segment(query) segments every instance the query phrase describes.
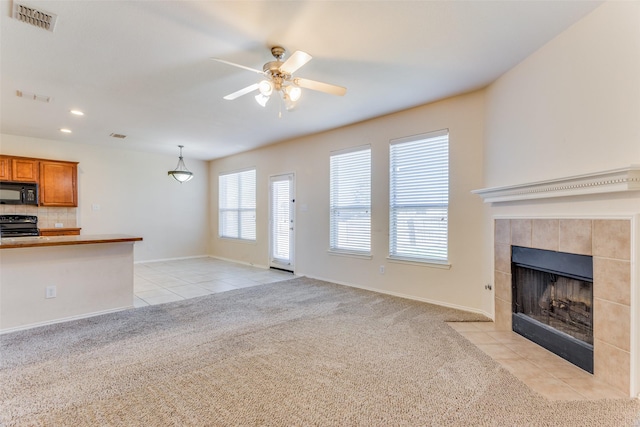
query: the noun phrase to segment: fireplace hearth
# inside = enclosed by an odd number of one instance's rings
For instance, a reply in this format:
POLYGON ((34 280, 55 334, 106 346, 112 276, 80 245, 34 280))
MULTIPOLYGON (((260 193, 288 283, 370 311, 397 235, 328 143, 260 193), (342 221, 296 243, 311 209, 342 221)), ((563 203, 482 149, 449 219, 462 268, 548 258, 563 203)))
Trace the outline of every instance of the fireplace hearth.
POLYGON ((593 374, 593 264, 591 256, 515 246, 512 246, 512 284, 513 300, 512 326, 514 331, 587 371, 593 374))

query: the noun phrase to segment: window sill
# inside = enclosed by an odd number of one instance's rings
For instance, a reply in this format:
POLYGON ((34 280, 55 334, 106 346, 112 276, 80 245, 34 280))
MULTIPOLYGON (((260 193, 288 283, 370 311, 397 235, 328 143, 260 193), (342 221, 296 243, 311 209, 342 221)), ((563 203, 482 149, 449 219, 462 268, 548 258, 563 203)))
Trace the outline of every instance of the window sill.
POLYGON ((387 260, 392 263, 396 263, 403 264, 421 266, 433 268, 444 269, 448 270, 451 269, 451 264, 447 262, 439 262, 431 260, 420 260, 409 258, 405 258, 388 256, 387 260))
POLYGON ((241 239, 228 237, 218 236, 218 239, 230 242, 233 242, 245 244, 250 244, 254 245, 256 244, 256 240, 241 239))
POLYGON ((355 258, 362 259, 371 260, 373 255, 369 254, 365 254, 352 252, 342 251, 331 250, 327 250, 327 254, 334 256, 339 256, 355 258))

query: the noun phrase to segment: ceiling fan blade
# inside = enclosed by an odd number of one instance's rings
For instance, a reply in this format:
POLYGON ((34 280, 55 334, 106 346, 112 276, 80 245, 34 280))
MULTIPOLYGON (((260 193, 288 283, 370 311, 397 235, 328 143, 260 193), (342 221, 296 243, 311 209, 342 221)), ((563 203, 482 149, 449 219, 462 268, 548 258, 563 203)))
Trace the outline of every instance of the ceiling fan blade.
POLYGON ((251 92, 258 89, 259 85, 260 84, 256 83, 239 90, 228 95, 223 97, 226 100, 233 100, 241 96, 251 92))
POLYGON ((234 63, 224 60, 217 58, 210 58, 213 60, 219 62, 236 67, 240 68, 260 74, 265 75, 264 71, 255 69, 253 68, 234 63))
POLYGON ((313 90, 327 93, 335 95, 342 96, 346 94, 347 89, 344 87, 316 81, 302 78, 294 78, 293 83, 301 87, 313 90))
POLYGON ((296 51, 280 66, 280 70, 285 73, 290 75, 292 74, 312 59, 312 56, 305 52, 301 51, 296 51))

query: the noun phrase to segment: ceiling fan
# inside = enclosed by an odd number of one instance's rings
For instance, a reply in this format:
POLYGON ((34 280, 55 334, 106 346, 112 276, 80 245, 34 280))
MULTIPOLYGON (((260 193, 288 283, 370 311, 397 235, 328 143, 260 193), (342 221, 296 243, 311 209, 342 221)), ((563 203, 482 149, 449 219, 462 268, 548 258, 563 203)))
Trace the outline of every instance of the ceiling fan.
POLYGON ((262 70, 256 69, 217 58, 210 58, 216 61, 247 70, 265 76, 265 79, 223 97, 227 100, 232 100, 259 89, 259 94, 255 96, 257 102, 264 107, 274 92, 279 93, 284 101, 287 110, 291 110, 302 94, 301 88, 313 90, 335 95, 342 96, 346 93, 346 88, 339 86, 298 77, 293 77, 293 73, 312 59, 311 55, 302 51, 295 51, 287 60, 283 62, 286 50, 279 46, 273 46, 270 51, 276 60, 265 63, 262 70))

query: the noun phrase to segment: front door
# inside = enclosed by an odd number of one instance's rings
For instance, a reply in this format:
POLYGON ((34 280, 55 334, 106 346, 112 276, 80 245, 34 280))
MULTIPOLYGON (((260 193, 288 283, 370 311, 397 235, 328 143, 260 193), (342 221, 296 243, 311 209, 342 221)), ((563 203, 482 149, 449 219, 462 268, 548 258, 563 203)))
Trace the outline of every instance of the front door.
POLYGON ((294 272, 294 258, 293 254, 294 242, 294 174, 287 174, 270 177, 270 266, 276 268, 289 271, 294 272))

